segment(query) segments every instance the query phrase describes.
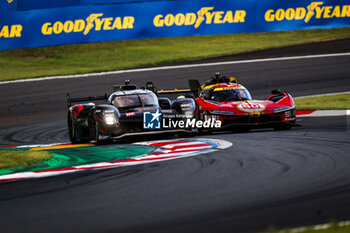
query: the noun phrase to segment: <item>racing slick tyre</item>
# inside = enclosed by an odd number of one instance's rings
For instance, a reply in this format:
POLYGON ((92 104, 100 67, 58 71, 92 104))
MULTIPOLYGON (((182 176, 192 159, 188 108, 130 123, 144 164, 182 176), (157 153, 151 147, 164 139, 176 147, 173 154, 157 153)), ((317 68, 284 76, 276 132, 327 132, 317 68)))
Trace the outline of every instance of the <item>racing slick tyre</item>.
POLYGON ((95 139, 95 144, 101 144, 100 136, 100 132, 98 126, 97 122, 96 124, 95 122, 95 134, 94 141, 95 139))
POLYGON ((98 125, 96 122, 95 129, 95 134, 94 141, 95 139, 95 144, 98 145, 104 144, 110 142, 110 139, 101 139, 101 135, 100 131, 98 127, 98 125))
POLYGON ((77 137, 77 133, 75 124, 72 119, 72 118, 69 113, 68 118, 68 119, 67 123, 68 121, 69 136, 71 143, 74 144, 80 143, 80 141, 77 137))

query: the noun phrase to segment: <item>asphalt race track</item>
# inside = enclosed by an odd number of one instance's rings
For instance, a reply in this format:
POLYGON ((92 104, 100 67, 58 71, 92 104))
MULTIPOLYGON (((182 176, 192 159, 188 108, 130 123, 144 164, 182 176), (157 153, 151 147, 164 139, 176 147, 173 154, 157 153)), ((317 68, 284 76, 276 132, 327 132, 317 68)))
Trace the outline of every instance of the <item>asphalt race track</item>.
MULTIPOLYGON (((225 132, 199 137, 223 139, 232 142, 233 146, 226 150, 187 158, 129 167, 74 173, 60 176, 14 182, 0 183, 0 233, 29 232, 237 232, 257 232, 272 226, 279 228, 323 223, 333 220, 350 220, 350 117, 332 117, 303 118, 298 122, 303 125, 288 131, 275 131, 268 129, 234 134, 225 132)), ((271 89, 278 88, 288 91, 294 96, 350 91, 350 56, 339 56, 249 63, 149 71, 81 78, 7 84, 0 85, 0 145, 16 145, 61 142, 67 142, 65 93, 70 92, 73 97, 103 94, 105 90, 111 92, 112 86, 128 79, 141 86, 151 79, 159 88, 187 88, 187 79, 197 78, 203 81, 216 71, 229 75, 236 74, 240 82, 247 87, 255 98, 267 98, 271 89)), ((289 47, 285 49, 264 51, 219 59, 230 60, 312 54, 350 52, 350 40, 289 47)))

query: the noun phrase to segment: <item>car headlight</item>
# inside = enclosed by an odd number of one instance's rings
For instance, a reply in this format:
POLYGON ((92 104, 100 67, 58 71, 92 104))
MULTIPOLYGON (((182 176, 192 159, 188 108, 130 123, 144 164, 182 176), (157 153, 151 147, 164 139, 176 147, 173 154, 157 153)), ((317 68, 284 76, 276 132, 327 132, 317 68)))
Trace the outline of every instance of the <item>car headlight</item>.
POLYGON ((105 115, 104 118, 104 122, 108 125, 112 125, 116 123, 116 117, 113 115, 105 115))
POLYGON ((205 114, 204 117, 204 121, 208 121, 213 120, 211 121, 216 121, 220 119, 219 115, 215 115, 205 114))

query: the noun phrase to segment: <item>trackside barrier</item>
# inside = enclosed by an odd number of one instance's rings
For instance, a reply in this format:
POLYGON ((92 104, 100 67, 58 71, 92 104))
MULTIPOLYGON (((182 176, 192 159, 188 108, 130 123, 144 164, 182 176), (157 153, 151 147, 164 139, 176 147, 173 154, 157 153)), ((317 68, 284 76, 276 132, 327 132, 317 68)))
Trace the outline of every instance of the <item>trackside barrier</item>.
POLYGON ((146 0, 142 2, 127 0, 65 0, 49 1, 37 0, 33 1, 23 0, 0 0, 0 50, 19 48, 47 46, 64 44, 136 39, 162 37, 171 37, 205 35, 250 32, 258 32, 323 28, 350 27, 350 2, 346 0, 327 0, 323 1, 301 0, 266 0, 262 1, 254 0, 237 1, 233 0, 175 0, 171 1, 159 0, 146 0), (37 9, 41 6, 49 7, 45 9, 37 9))

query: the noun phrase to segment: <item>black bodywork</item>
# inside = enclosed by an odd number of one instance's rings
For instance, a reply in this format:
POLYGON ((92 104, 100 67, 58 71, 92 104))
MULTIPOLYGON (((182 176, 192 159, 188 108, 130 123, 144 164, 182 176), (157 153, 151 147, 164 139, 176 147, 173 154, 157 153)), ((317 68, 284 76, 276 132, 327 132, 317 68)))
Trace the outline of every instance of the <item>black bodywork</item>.
POLYGON ((69 108, 67 118, 70 141, 73 143, 81 143, 93 141, 97 143, 129 136, 147 134, 159 134, 168 133, 172 134, 193 132, 193 129, 144 129, 144 112, 150 112, 165 113, 169 115, 177 116, 186 113, 188 116, 189 110, 193 117, 195 116, 195 101, 191 98, 185 98, 172 101, 164 97, 158 97, 153 91, 142 89, 137 89, 136 86, 126 83, 126 86, 119 86, 115 87, 115 91, 110 95, 106 94, 103 96, 92 96, 80 98, 72 98, 67 93, 67 103, 69 108), (79 102, 85 102, 89 101, 92 103, 87 103, 72 105, 72 103, 79 102), (96 104, 95 101, 104 101, 104 104, 96 104), (187 108, 182 108, 183 102, 187 108))

